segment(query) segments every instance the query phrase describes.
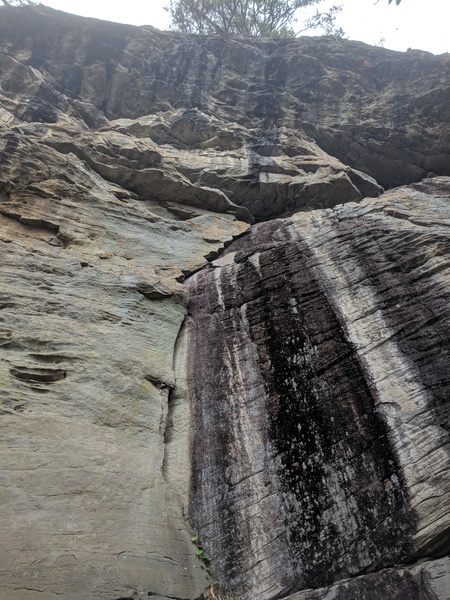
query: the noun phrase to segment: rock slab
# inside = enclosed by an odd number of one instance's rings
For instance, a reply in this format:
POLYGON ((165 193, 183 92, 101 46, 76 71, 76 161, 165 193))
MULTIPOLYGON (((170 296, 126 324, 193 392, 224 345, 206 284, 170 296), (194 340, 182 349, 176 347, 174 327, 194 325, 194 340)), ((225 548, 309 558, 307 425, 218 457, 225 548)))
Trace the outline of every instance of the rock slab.
POLYGON ((447 555, 450 543, 449 362, 450 239, 448 231, 450 180, 438 178, 387 193, 380 198, 260 224, 229 246, 224 256, 189 279, 190 303, 189 385, 194 423, 190 513, 226 591, 242 599, 283 597, 293 590, 325 587, 336 581, 424 557, 447 555))

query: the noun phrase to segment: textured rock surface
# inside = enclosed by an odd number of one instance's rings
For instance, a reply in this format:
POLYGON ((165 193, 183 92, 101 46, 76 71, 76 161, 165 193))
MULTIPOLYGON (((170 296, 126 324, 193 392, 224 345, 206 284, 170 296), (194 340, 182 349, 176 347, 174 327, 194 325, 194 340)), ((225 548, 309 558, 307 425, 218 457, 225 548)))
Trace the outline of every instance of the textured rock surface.
MULTIPOLYGON (((284 157, 285 152, 296 164, 296 170, 306 164, 307 173, 315 172, 324 161, 311 159, 311 145, 305 148, 303 131, 314 138, 322 149, 342 160, 345 164, 371 175, 386 187, 420 179, 430 171, 448 175, 450 143, 447 124, 450 119, 450 60, 448 55, 436 56, 420 51, 400 53, 330 38, 305 38, 281 41, 235 38, 216 36, 197 38, 159 32, 150 27, 138 28, 72 17, 47 9, 30 9, 21 12, 10 8, 2 11, 0 35, 4 49, 15 59, 4 58, 2 68, 14 71, 3 85, 6 108, 8 94, 20 94, 29 100, 13 110, 16 120, 56 122, 63 112, 79 116, 89 126, 100 126, 110 120, 154 116, 149 125, 135 128, 161 143, 168 142, 176 147, 225 150, 238 149, 249 164, 247 173, 239 173, 258 183, 260 173, 270 173, 270 161, 259 162, 259 157, 284 157), (205 113, 180 120, 165 111, 196 109, 205 113)), ((293 166, 282 161, 273 174, 289 173, 293 166)), ((231 200, 240 202, 239 188, 233 187, 231 200)), ((192 168, 197 179, 200 164, 192 168)), ((330 166, 339 170, 336 159, 330 166)), ((373 195, 364 189, 362 195, 373 195)))
POLYGON ((47 180, 21 191, 17 200, 2 203, 1 227, 2 277, 1 295, 2 391, 2 462, 4 467, 2 501, 2 535, 1 584, 9 583, 1 598, 33 598, 32 589, 50 598, 57 592, 65 598, 120 598, 135 590, 183 598, 197 597, 206 583, 195 555, 178 497, 165 483, 165 471, 168 467, 165 446, 170 397, 174 382, 173 350, 185 312, 184 292, 174 278, 205 263, 204 256, 222 240, 240 232, 247 226, 229 217, 204 213, 182 222, 156 205, 134 198, 116 197, 117 189, 96 177, 73 156, 49 175, 47 180))
POLYGON ((449 506, 448 447, 448 270, 449 181, 441 176, 379 195, 384 187, 418 180, 429 172, 450 175, 449 108, 449 58, 414 51, 403 54, 327 38, 273 41, 215 36, 196 38, 69 16, 43 7, 0 8, 0 386, 1 393, 0 600, 56 599, 199 598, 209 583, 190 538, 196 533, 210 555, 213 574, 237 598, 345 598, 366 598, 369 589, 398 591, 399 597, 444 599, 448 564, 444 558, 399 570, 394 564, 448 555, 449 506))
POLYGON ((344 581, 330 588, 298 593, 287 597, 290 600, 377 600, 381 598, 395 598, 409 600, 448 600, 450 587, 450 562, 448 558, 435 561, 426 562, 412 568, 390 569, 375 574, 344 581))
POLYGON ((387 193, 380 198, 261 224, 233 243, 222 258, 189 279, 192 351, 189 360, 189 385, 193 402, 194 430, 190 514, 226 590, 245 598, 274 598, 296 589, 322 587, 337 580, 425 556, 448 553, 450 542, 450 417, 448 367, 450 360, 450 334, 448 314, 450 295, 449 179, 438 178, 387 193))

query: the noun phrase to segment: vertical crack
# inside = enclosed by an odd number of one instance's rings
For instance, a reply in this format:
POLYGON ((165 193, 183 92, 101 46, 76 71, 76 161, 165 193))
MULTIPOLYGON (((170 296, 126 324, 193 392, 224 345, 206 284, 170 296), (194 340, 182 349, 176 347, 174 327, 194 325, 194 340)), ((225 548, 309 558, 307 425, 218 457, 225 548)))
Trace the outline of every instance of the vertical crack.
POLYGON ((189 429, 186 425, 189 421, 188 414, 187 394, 184 382, 186 377, 185 361, 186 337, 188 326, 189 316, 186 316, 181 325, 174 345, 172 369, 175 384, 167 387, 167 406, 165 424, 163 435, 164 451, 162 465, 162 474, 165 482, 182 490, 184 486, 179 487, 180 473, 186 474, 189 470, 188 465, 188 455, 187 448, 189 429), (171 476, 172 466, 175 474, 171 476))
POLYGON ((173 388, 169 390, 167 398, 167 406, 165 424, 164 432, 163 437, 164 448, 162 466, 162 475, 166 483, 169 483, 168 478, 168 472, 170 459, 169 458, 168 446, 171 442, 173 438, 173 423, 174 392, 173 388))

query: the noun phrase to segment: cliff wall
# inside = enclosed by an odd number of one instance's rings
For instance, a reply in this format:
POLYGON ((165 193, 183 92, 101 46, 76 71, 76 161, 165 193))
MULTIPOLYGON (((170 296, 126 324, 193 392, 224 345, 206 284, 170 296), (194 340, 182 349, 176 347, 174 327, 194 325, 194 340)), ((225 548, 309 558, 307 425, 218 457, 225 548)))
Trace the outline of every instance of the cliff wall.
POLYGON ((194 37, 70 16, 44 7, 0 8, 0 348, 0 374, 2 438, 0 593, 1 600, 154 598, 192 600, 221 594, 241 600, 274 598, 364 600, 385 597, 447 600, 450 587, 449 322, 450 58, 413 50, 405 54, 329 37, 278 41, 224 36, 194 37))

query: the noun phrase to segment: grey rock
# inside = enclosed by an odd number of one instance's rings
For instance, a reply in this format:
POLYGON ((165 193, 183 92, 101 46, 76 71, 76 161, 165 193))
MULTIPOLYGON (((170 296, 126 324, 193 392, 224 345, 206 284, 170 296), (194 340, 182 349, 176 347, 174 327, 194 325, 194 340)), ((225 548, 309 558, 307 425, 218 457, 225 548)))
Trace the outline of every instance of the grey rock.
MULTIPOLYGON (((216 36, 198 38, 160 32, 150 27, 136 28, 71 17, 44 7, 30 7, 18 14, 18 9, 5 7, 0 25, 0 35, 7 54, 4 60, 13 74, 6 76, 4 90, 8 95, 27 92, 27 102, 19 107, 11 106, 14 117, 26 121, 57 122, 68 112, 90 128, 108 124, 108 120, 154 118, 153 125, 143 126, 157 143, 168 143, 178 148, 215 147, 227 150, 232 146, 251 151, 250 163, 254 166, 244 176, 253 176, 252 186, 245 186, 247 194, 260 184, 259 173, 272 173, 271 167, 259 157, 298 157, 295 168, 301 170, 305 161, 304 134, 314 138, 322 152, 335 156, 334 164, 350 175, 352 168, 367 173, 385 188, 421 179, 431 171, 441 175, 449 174, 448 108, 450 97, 449 55, 435 56, 428 53, 399 53, 330 37, 279 41, 216 36), (29 46, 29 32, 35 39, 33 50, 29 46), (240 136, 235 127, 229 124, 239 124, 240 136)), ((378 194, 378 186, 353 191, 354 198, 378 194)), ((297 210, 301 204, 288 197, 284 212, 297 210)), ((235 186, 230 201, 239 204, 242 190, 235 186)), ((339 203, 350 190, 347 184, 342 187, 339 203)), ((331 183, 339 195, 339 178, 331 183)), ((261 182, 262 197, 267 186, 264 177, 261 182)), ((277 185, 277 196, 283 193, 284 185, 277 185)), ((273 216, 266 209, 261 218, 273 216)), ((357 178, 349 176, 355 186, 357 178)))
POLYGON ((355 599, 393 588, 398 597, 446 598, 449 541, 448 412, 448 257, 449 135, 449 57, 412 52, 405 54, 331 38, 271 40, 218 36, 200 38, 70 16, 41 6, 0 8, 0 382, 1 388, 0 599, 118 600, 148 597, 190 600, 216 597, 205 567, 235 599, 298 597, 355 599), (424 181, 383 193, 383 187, 414 182, 431 173, 424 181), (211 561, 198 558, 200 542, 211 561))
POLYGON ((288 596, 286 600, 377 600, 381 598, 404 598, 408 600, 448 600, 450 592, 450 562, 449 557, 434 561, 428 561, 413 567, 407 566, 384 570, 372 575, 363 576, 341 582, 327 589, 311 590, 298 593, 288 596))
POLYGON ((450 547, 450 411, 448 382, 450 338, 449 321, 450 291, 449 178, 433 178, 409 187, 386 192, 381 197, 257 225, 228 247, 224 256, 189 279, 191 321, 188 346, 188 386, 194 421, 190 510, 191 520, 212 560, 216 576, 225 591, 242 599, 283 597, 293 590, 328 586, 341 579, 377 571, 399 563, 448 554, 450 547))

